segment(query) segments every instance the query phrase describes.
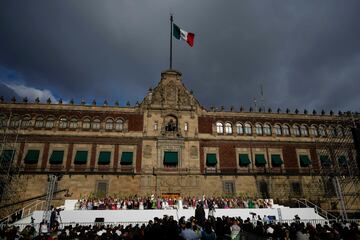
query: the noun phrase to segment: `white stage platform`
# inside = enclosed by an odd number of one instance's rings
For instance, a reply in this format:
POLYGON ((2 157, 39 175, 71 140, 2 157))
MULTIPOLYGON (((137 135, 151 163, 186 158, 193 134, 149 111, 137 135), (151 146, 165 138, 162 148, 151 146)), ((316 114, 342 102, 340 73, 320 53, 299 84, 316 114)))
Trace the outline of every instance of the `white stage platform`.
MULTIPOLYGON (((164 215, 173 216, 176 221, 183 216, 187 219, 196 214, 194 209, 164 210, 158 210, 154 209, 152 210, 65 210, 60 212, 62 223, 93 223, 96 218, 104 218, 104 222, 113 223, 130 223, 128 222, 140 223, 147 222, 154 219, 155 217, 162 218, 164 215)), ((251 213, 255 213, 263 218, 264 215, 271 216, 275 216, 276 220, 293 220, 296 214, 302 219, 313 219, 322 220, 323 218, 317 214, 315 212, 313 208, 295 208, 279 207, 281 208, 245 209, 216 209, 215 213, 215 217, 229 216, 230 217, 240 217, 244 219, 252 217, 251 213)), ((35 211, 32 216, 35 220, 34 223, 40 223, 43 216, 43 211, 35 211)), ((30 216, 17 222, 18 223, 30 223, 30 216)), ((205 208, 206 218, 208 214, 208 210, 205 208)))

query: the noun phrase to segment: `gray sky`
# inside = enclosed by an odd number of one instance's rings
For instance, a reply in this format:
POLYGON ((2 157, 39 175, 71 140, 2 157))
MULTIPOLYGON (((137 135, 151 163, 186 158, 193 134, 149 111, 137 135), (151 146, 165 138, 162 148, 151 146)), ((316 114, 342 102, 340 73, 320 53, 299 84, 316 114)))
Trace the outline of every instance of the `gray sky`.
POLYGON ((122 106, 128 100, 132 103, 142 100, 149 87, 154 87, 160 79, 160 72, 169 68, 169 12, 174 13, 175 23, 184 29, 195 34, 195 44, 192 49, 184 42, 173 39, 174 51, 173 67, 183 73, 183 81, 188 88, 193 90, 197 99, 206 107, 223 105, 227 108, 234 106, 237 110, 242 105, 247 109, 253 105, 254 96, 262 106, 259 86, 263 85, 265 107, 316 110, 360 110, 360 1, 306 0, 302 1, 236 0, 219 1, 213 0, 180 1, 176 0, 108 0, 100 1, 83 0, 33 1, 1 0, 0 5, 0 94, 8 98, 13 95, 57 99, 61 97, 66 100, 74 98, 78 103, 81 97, 90 103, 94 97, 101 103, 105 98, 111 102, 118 100, 122 106))

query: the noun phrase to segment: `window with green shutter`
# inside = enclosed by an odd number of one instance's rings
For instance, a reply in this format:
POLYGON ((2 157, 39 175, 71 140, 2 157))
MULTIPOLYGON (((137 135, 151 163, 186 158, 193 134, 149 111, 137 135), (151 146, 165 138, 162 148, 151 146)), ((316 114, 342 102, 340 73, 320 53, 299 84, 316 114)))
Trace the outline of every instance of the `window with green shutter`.
POLYGON ((28 150, 28 151, 25 157, 24 162, 26 164, 37 164, 39 159, 40 151, 41 150, 28 150))
POLYGON ((133 163, 133 152, 122 152, 122 154, 120 164, 123 165, 132 165, 133 163))
POLYGON ((0 166, 7 166, 14 160, 15 154, 16 151, 14 150, 3 150, 0 156, 0 166))
POLYGON ((331 161, 328 155, 320 155, 320 159, 321 165, 327 167, 331 166, 331 161))
POLYGON ((247 154, 239 154, 239 166, 240 166, 244 167, 249 165, 251 162, 249 158, 249 155, 247 154))
POLYGON ((302 167, 307 167, 311 164, 311 160, 310 160, 308 155, 299 155, 300 165, 302 167))
POLYGON ((178 164, 178 152, 166 151, 164 153, 164 157, 163 162, 164 160, 164 165, 173 165, 173 166, 178 164))
POLYGON ((278 167, 282 165, 283 164, 283 160, 281 158, 280 154, 272 154, 271 157, 271 162, 273 167, 278 167))
POLYGON ((106 165, 110 164, 110 162, 111 152, 109 151, 101 151, 99 154, 98 164, 101 165, 106 165))
POLYGON ((255 154, 255 164, 257 167, 261 166, 265 166, 266 164, 266 160, 264 154, 255 154))
POLYGON ((49 161, 50 164, 61 164, 63 163, 64 151, 62 150, 54 150, 51 155, 49 161))
POLYGON ((212 167, 216 166, 217 162, 217 157, 215 153, 208 153, 206 156, 206 166, 212 167))
POLYGON ((74 164, 78 165, 82 165, 87 163, 87 161, 88 151, 77 151, 75 156, 74 163, 74 164))

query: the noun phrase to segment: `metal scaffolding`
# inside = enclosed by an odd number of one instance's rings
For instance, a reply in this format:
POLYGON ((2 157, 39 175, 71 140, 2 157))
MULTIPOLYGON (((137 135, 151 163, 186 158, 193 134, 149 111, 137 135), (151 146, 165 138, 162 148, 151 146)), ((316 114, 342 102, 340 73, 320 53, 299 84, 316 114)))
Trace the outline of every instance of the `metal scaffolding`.
POLYGON ((1 136, 0 143, 0 206, 11 203, 18 200, 20 195, 22 191, 21 183, 19 175, 19 165, 16 156, 22 155, 20 151, 18 140, 19 132, 21 125, 21 119, 19 118, 10 111, 6 117, 7 118, 0 119, 0 132, 1 136))
POLYGON ((45 207, 43 215, 43 220, 46 220, 49 224, 50 218, 51 210, 51 204, 55 190, 58 177, 57 175, 49 175, 49 180, 46 195, 45 203, 45 207))
POLYGON ((332 120, 330 124, 335 127, 332 129, 327 129, 325 136, 319 138, 316 151, 319 159, 320 169, 320 173, 323 185, 323 190, 324 197, 330 201, 330 207, 333 212, 337 212, 343 220, 348 219, 348 214, 358 210, 355 205, 360 201, 360 187, 359 166, 357 166, 357 154, 354 147, 354 141, 351 129, 359 127, 360 120, 359 116, 349 112, 337 117, 336 123, 332 120), (339 131, 338 126, 343 126, 345 127, 343 132, 339 131))

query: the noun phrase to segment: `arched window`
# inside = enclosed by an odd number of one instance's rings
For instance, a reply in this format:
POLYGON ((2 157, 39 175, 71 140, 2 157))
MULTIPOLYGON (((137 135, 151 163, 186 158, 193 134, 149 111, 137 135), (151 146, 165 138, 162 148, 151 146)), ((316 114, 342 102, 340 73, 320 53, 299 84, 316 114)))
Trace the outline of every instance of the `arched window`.
POLYGON ((278 124, 277 123, 274 127, 275 133, 277 136, 281 136, 282 135, 281 126, 278 124))
POLYGON ((292 130, 293 128, 293 132, 295 136, 300 136, 300 127, 297 125, 293 125, 292 130))
POLYGON ((114 126, 114 122, 113 119, 107 119, 105 125, 105 129, 108 130, 112 130, 114 126))
POLYGON ((245 123, 245 134, 250 135, 252 134, 252 127, 249 123, 245 123))
POLYGON ((45 127, 48 128, 53 128, 54 126, 54 122, 56 120, 52 117, 48 117, 46 120, 45 127))
POLYGON ((301 136, 308 136, 309 135, 307 126, 303 125, 302 124, 300 128, 301 134, 301 136))
POLYGON ((240 123, 236 123, 236 133, 241 135, 245 133, 244 132, 243 125, 240 123))
POLYGON ((41 117, 37 117, 35 121, 35 127, 40 128, 44 127, 44 118, 40 116, 41 117))
POLYGON ((164 125, 166 133, 167 132, 174 132, 178 131, 179 124, 178 119, 176 116, 172 115, 167 115, 164 120, 164 125))
POLYGON ((334 127, 330 126, 328 129, 329 133, 328 135, 332 137, 337 137, 338 135, 337 129, 334 127))
POLYGON ((157 131, 158 129, 158 123, 159 122, 155 121, 153 127, 154 131, 157 131))
POLYGON ((343 128, 340 126, 338 126, 337 129, 337 133, 338 137, 343 137, 344 135, 343 128))
POLYGON ((64 129, 67 128, 67 118, 63 117, 62 116, 59 120, 59 128, 60 128, 64 129))
POLYGON ((10 123, 10 127, 15 128, 19 127, 20 123, 20 119, 19 116, 16 115, 12 117, 10 123))
POLYGON ((318 129, 319 135, 322 136, 326 136, 326 134, 324 126, 320 125, 318 129))
POLYGON ((24 128, 26 128, 30 126, 31 124, 31 118, 29 116, 25 116, 25 118, 24 116, 21 122, 21 126, 24 128))
POLYGON ((225 124, 225 133, 228 134, 232 134, 232 124, 228 122, 226 123, 225 124))
POLYGON ((284 124, 282 127, 282 132, 284 136, 289 136, 290 134, 290 130, 289 126, 284 124))
POLYGON ((115 129, 118 131, 123 131, 124 127, 124 123, 122 119, 118 119, 117 121, 116 119, 115 125, 115 129))
POLYGON ((96 118, 95 118, 92 123, 92 129, 98 130, 99 128, 100 130, 100 123, 101 123, 100 119, 96 118))
POLYGON ((69 128, 74 129, 76 129, 78 126, 78 119, 76 118, 72 118, 70 119, 69 128))
POLYGON ((224 123, 218 122, 216 124, 216 129, 217 133, 218 133, 222 134, 224 131, 223 124, 224 123))
POLYGON ((317 127, 314 125, 312 125, 310 129, 310 131, 311 135, 312 135, 316 137, 320 136, 319 135, 317 127))
POLYGON ((89 129, 90 127, 91 120, 88 118, 84 118, 82 122, 82 128, 85 129, 89 129))
POLYGON ((267 135, 271 135, 272 133, 271 132, 271 128, 269 124, 265 123, 263 127, 264 134, 267 135))
POLYGON ((263 135, 263 132, 262 125, 258 123, 256 123, 255 126, 256 130, 256 134, 259 135, 263 135))
POLYGON ((327 136, 331 137, 335 137, 337 134, 335 129, 331 126, 330 126, 326 129, 327 135, 327 136))
POLYGON ((189 128, 189 126, 188 122, 185 122, 184 127, 184 131, 187 132, 188 132, 189 128))

